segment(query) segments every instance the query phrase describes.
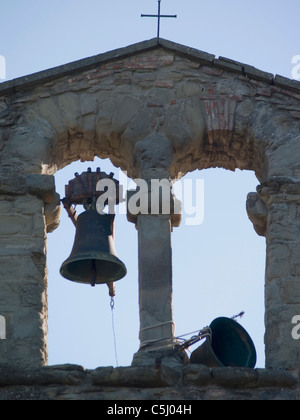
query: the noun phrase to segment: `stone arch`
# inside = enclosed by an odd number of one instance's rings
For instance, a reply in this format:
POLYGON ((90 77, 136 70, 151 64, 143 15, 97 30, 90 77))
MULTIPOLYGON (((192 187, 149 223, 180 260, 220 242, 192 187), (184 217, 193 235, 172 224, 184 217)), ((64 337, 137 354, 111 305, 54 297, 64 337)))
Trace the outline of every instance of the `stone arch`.
POLYGON ((91 160, 95 156, 110 158, 115 166, 125 168, 132 177, 136 176, 132 158, 136 143, 153 133, 158 132, 164 135, 171 141, 174 152, 172 165, 169 169, 170 175, 175 178, 186 172, 196 169, 218 166, 233 170, 237 168, 254 170, 260 179, 265 174, 265 151, 272 140, 267 137, 271 130, 276 133, 285 118, 284 130, 293 123, 289 111, 278 111, 278 107, 266 100, 272 93, 271 86, 261 82, 249 83, 249 77, 234 74, 224 69, 208 66, 207 57, 182 56, 177 52, 162 48, 156 48, 148 52, 140 51, 132 57, 121 56, 116 60, 99 62, 96 68, 57 78, 30 92, 19 92, 3 112, 10 115, 13 130, 3 129, 4 154, 14 155, 14 160, 27 166, 26 172, 51 173, 76 159, 91 160), (267 129, 261 120, 267 121, 268 128, 267 135, 262 132, 267 129))
POLYGON ((114 165, 128 171, 131 178, 137 175, 133 157, 136 144, 153 133, 160 133, 170 140, 173 150, 172 164, 168 169, 171 177, 175 179, 180 178, 181 174, 198 169, 213 167, 221 167, 232 170, 239 169, 254 170, 260 179, 266 170, 264 151, 269 144, 267 139, 262 140, 257 136, 260 126, 258 120, 260 113, 272 114, 272 109, 265 105, 256 107, 253 101, 233 98, 226 95, 203 99, 197 95, 171 100, 171 95, 164 97, 164 89, 157 89, 156 95, 162 98, 150 97, 154 102, 158 100, 158 105, 144 102, 144 92, 124 94, 120 100, 118 92, 113 91, 103 96, 103 92, 65 92, 35 101, 22 112, 22 124, 15 127, 6 144, 5 151, 8 155, 14 155, 13 161, 22 165, 27 172, 50 174, 79 159, 83 161, 93 160, 95 156, 111 159, 114 165))

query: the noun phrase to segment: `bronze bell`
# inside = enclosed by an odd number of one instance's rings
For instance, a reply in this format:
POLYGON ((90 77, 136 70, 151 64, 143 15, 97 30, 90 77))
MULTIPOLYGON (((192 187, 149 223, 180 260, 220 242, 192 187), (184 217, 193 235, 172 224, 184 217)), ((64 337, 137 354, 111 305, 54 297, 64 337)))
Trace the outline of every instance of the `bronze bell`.
POLYGON ((212 368, 215 367, 225 367, 223 366, 253 368, 255 367, 257 358, 255 346, 251 338, 245 329, 238 323, 232 319, 221 317, 214 320, 210 326, 211 334, 211 338, 207 338, 205 342, 192 353, 190 360, 190 364, 201 364, 212 368))
POLYGON ((76 233, 74 245, 70 256, 61 266, 60 272, 63 277, 74 282, 89 284, 93 286, 97 284, 110 284, 121 279, 127 274, 127 270, 123 262, 117 258, 114 242, 114 220, 115 216, 107 214, 101 215, 95 210, 88 210, 78 216, 76 227, 76 233))

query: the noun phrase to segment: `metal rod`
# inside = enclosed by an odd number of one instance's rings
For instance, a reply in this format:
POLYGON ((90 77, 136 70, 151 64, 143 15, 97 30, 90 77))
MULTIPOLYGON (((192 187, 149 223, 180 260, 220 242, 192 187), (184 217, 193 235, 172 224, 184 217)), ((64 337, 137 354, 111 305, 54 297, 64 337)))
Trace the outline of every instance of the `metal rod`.
POLYGON ((161 15, 161 0, 158 0, 158 13, 157 15, 151 14, 141 14, 141 17, 147 17, 154 18, 158 18, 157 39, 158 38, 159 40, 160 36, 160 19, 163 18, 177 18, 177 15, 161 15))
POLYGON ((66 198, 65 198, 61 200, 61 201, 68 214, 68 215, 75 227, 77 226, 77 214, 75 208, 70 204, 66 198))
POLYGON ((159 40, 160 36, 160 20, 161 14, 160 16, 161 6, 161 0, 158 0, 158 28, 157 37, 159 40))
MULTIPOLYGON (((179 16, 175 15, 160 15, 161 18, 176 18, 179 16)), ((159 16, 157 15, 151 15, 145 14, 141 14, 141 17, 147 17, 156 18, 159 16)))
POLYGON ((237 315, 236 315, 230 318, 233 320, 236 320, 238 318, 242 318, 245 314, 245 313, 243 310, 242 312, 237 315))

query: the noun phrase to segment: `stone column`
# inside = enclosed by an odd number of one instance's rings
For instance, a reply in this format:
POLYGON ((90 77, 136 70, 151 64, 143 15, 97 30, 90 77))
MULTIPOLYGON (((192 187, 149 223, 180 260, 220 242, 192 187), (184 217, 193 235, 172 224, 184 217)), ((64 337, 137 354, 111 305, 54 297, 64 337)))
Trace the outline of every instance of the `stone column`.
MULTIPOLYGON (((47 300, 46 239, 47 227, 45 214, 49 205, 58 214, 59 203, 54 206, 55 190, 53 177, 38 175, 25 175, 12 166, 1 167, 0 174, 0 310, 0 315, 4 317, 6 322, 6 339, 0 341, 0 364, 36 367, 47 364, 47 300)), ((52 228, 54 228, 54 219, 50 217, 52 228)))
POLYGON ((292 333, 295 326, 292 322, 294 317, 300 314, 300 182, 284 178, 274 178, 264 183, 257 189, 259 196, 265 204, 268 210, 267 223, 267 261, 266 270, 265 303, 266 313, 265 317, 266 331, 265 335, 266 357, 266 367, 270 369, 284 369, 291 370, 300 368, 300 341, 294 339, 292 333))
POLYGON ((180 215, 162 214, 154 215, 150 214, 140 214, 135 217, 129 214, 128 218, 131 222, 135 222, 138 233, 139 282, 140 342, 140 348, 134 359, 135 365, 152 363, 153 359, 152 354, 156 358, 158 354, 163 355, 170 352, 174 347, 174 340, 175 326, 173 320, 173 298, 172 275, 172 256, 171 233, 173 226, 179 226, 180 220, 180 215))
POLYGON ((166 215, 140 215, 137 220, 139 256, 139 291, 140 325, 141 325, 140 334, 141 350, 169 348, 173 348, 174 336, 173 311, 172 300, 173 293, 172 282, 172 259, 171 236, 171 223, 170 216, 166 215))
MULTIPOLYGON (((139 275, 140 338, 140 349, 134 358, 133 364, 138 365, 151 363, 151 354, 157 359, 157 355, 163 356, 174 348, 174 331, 172 297, 172 257, 171 234, 173 226, 179 226, 181 217, 178 210, 174 213, 174 208, 178 206, 172 193, 172 184, 169 180, 168 169, 172 159, 172 148, 170 142, 163 136, 156 133, 137 144, 135 151, 135 164, 140 177, 143 182, 138 182, 139 186, 138 194, 141 209, 139 213, 133 215, 128 205, 128 220, 135 223, 138 231, 139 275), (166 194, 157 194, 159 190, 154 190, 155 183, 164 180, 167 190, 166 194)), ((128 194, 128 204, 138 192, 134 191, 128 194)))

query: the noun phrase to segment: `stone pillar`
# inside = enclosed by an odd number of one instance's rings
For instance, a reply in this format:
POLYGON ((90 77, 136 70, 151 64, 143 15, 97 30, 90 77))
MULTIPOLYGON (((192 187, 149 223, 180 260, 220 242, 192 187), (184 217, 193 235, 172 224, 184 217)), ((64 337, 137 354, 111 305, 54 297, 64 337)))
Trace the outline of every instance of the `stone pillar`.
POLYGON ((128 206, 128 220, 135 223, 138 231, 139 279, 140 334, 140 349, 134 358, 133 364, 138 365, 151 363, 151 354, 156 360, 158 354, 163 356, 174 349, 174 331, 172 299, 173 295, 172 286, 172 257, 171 234, 173 226, 179 226, 181 217, 179 210, 174 212, 175 206, 177 210, 179 206, 172 193, 172 184, 169 178, 168 169, 172 159, 172 148, 170 142, 162 135, 155 133, 137 144, 134 157, 137 170, 140 176, 139 189, 128 194, 128 205, 137 193, 140 200, 140 213, 133 214, 128 206), (163 180, 168 192, 159 194, 159 189, 154 190, 155 183, 163 180))
POLYGON ((168 348, 173 348, 174 336, 173 311, 172 300, 173 293, 172 284, 172 259, 171 236, 171 223, 170 216, 166 215, 140 215, 137 220, 139 257, 139 291, 140 325, 141 325, 140 334, 141 350, 168 348))
POLYGON ((294 326, 292 322, 294 317, 300 314, 300 182, 283 178, 274 178, 264 183, 257 189, 259 196, 265 204, 268 210, 267 223, 267 252, 265 298, 265 305, 266 313, 265 317, 266 331, 265 335, 266 357, 266 368, 271 369, 282 369, 291 370, 300 368, 300 341, 294 339, 292 334, 294 326))
MULTIPOLYGON (((179 226, 180 220, 180 215, 162 214, 154 215, 150 214, 140 214, 135 217, 135 222, 138 233, 139 282, 140 342, 140 347, 139 352, 135 355, 133 365, 149 364, 153 362, 153 357, 164 355, 174 348, 175 339, 174 341, 175 326, 173 320, 173 298, 172 275, 172 256, 171 233, 173 226, 179 226)), ((132 214, 128 214, 128 219, 134 223, 134 218, 132 214)))
MULTIPOLYGON (((52 206, 55 196, 54 178, 41 175, 30 175, 26 176, 11 166, 0 170, 0 303, 0 315, 4 317, 6 322, 6 339, 0 341, 0 364, 36 367, 47 364, 47 304, 46 235, 47 231, 45 210, 48 205, 52 206)), ((52 228, 55 224, 51 217, 52 228)), ((60 213, 57 209, 57 203, 55 212, 60 213)))

